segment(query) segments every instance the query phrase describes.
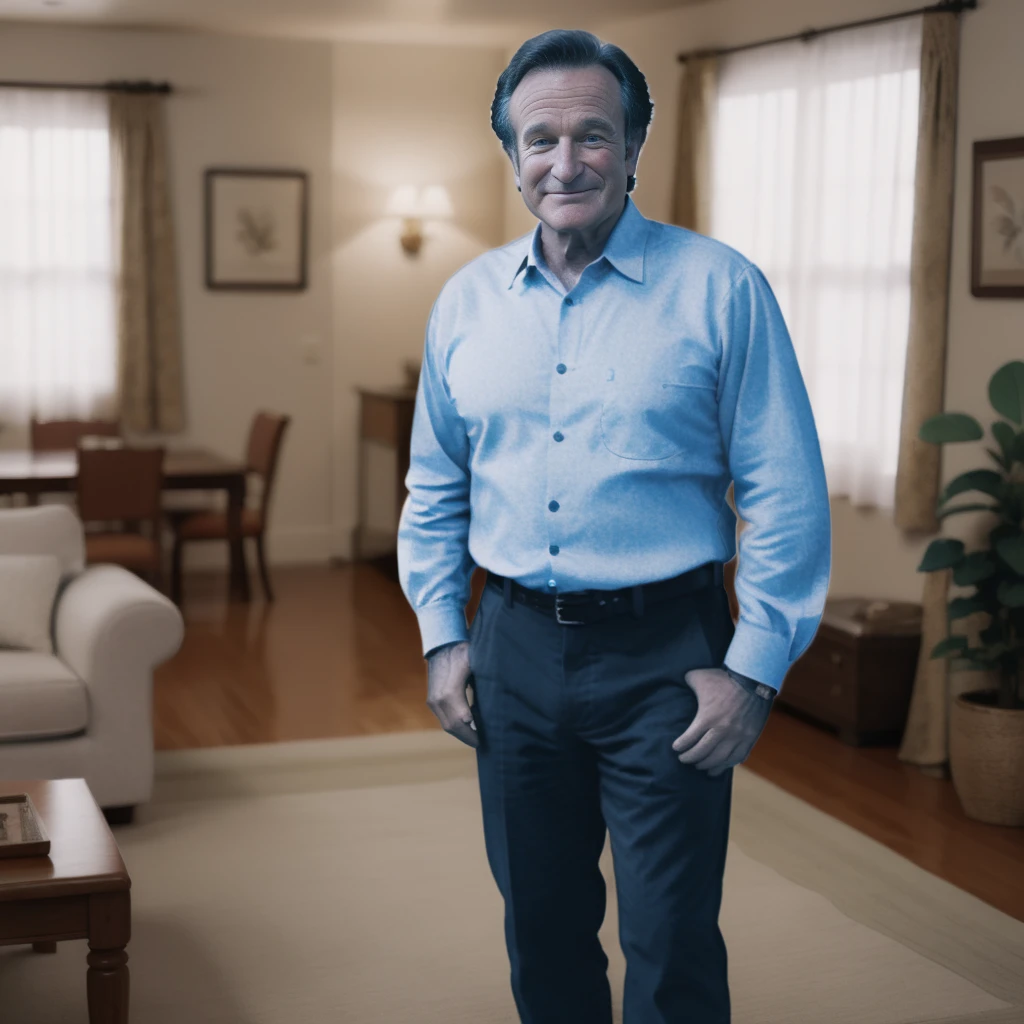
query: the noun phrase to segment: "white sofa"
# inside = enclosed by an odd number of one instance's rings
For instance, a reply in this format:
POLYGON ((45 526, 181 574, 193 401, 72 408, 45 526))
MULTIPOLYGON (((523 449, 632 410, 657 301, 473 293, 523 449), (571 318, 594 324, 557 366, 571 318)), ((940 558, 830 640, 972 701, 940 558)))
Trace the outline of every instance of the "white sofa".
POLYGON ((68 506, 54 504, 30 508, 0 509, 0 554, 57 554, 62 564, 62 582, 56 598, 52 623, 54 655, 0 648, 0 780, 83 778, 112 824, 132 821, 134 806, 151 798, 154 775, 152 704, 152 670, 179 649, 184 633, 182 615, 171 601, 131 572, 114 565, 85 566, 83 524, 68 506))

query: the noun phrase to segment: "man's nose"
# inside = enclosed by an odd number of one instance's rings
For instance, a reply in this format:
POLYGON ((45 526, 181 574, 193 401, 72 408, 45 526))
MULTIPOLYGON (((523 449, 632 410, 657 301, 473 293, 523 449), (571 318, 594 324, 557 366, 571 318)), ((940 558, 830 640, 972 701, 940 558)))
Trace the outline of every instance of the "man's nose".
POLYGON ((552 169, 553 176, 564 183, 567 184, 577 177, 582 169, 582 163, 579 158, 577 148, 573 140, 567 139, 559 142, 552 169))

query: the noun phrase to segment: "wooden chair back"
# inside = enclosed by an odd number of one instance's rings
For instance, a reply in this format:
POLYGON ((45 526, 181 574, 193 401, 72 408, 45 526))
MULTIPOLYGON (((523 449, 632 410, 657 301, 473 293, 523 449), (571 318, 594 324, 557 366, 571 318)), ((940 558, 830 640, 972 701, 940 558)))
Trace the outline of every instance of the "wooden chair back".
POLYGON ((261 477, 262 491, 259 512, 261 526, 266 523, 268 508, 276 476, 283 439, 291 418, 287 415, 258 412, 254 418, 249 433, 246 461, 248 471, 261 477))
POLYGON ((161 501, 165 448, 77 449, 78 467, 76 487, 78 513, 83 522, 99 522, 150 523, 153 539, 159 540, 162 516, 161 501))
POLYGON ((108 437, 121 437, 121 429, 119 421, 99 420, 56 420, 42 421, 32 417, 30 425, 30 444, 34 452, 74 450, 83 436, 94 435, 108 437))

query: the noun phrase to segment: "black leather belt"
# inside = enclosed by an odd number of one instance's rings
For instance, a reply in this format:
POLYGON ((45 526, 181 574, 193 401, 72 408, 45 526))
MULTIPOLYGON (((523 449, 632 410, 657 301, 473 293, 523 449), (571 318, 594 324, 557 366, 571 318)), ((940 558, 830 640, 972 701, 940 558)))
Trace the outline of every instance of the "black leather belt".
POLYGON ((642 615, 645 605, 658 603, 683 594, 723 584, 723 568, 721 562, 709 562, 669 579, 612 590, 593 589, 556 594, 527 588, 506 577, 487 571, 486 584, 502 592, 509 601, 524 604, 548 613, 561 624, 572 625, 593 623, 621 614, 631 613, 637 616, 642 615))

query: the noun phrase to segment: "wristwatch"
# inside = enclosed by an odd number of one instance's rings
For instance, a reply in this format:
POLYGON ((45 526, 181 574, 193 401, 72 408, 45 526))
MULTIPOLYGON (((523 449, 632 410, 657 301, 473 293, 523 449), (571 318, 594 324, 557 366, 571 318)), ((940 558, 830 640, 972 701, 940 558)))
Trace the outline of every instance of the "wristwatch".
POLYGON ((746 690, 764 700, 773 701, 778 691, 768 685, 736 672, 727 666, 723 666, 730 677, 746 690))

